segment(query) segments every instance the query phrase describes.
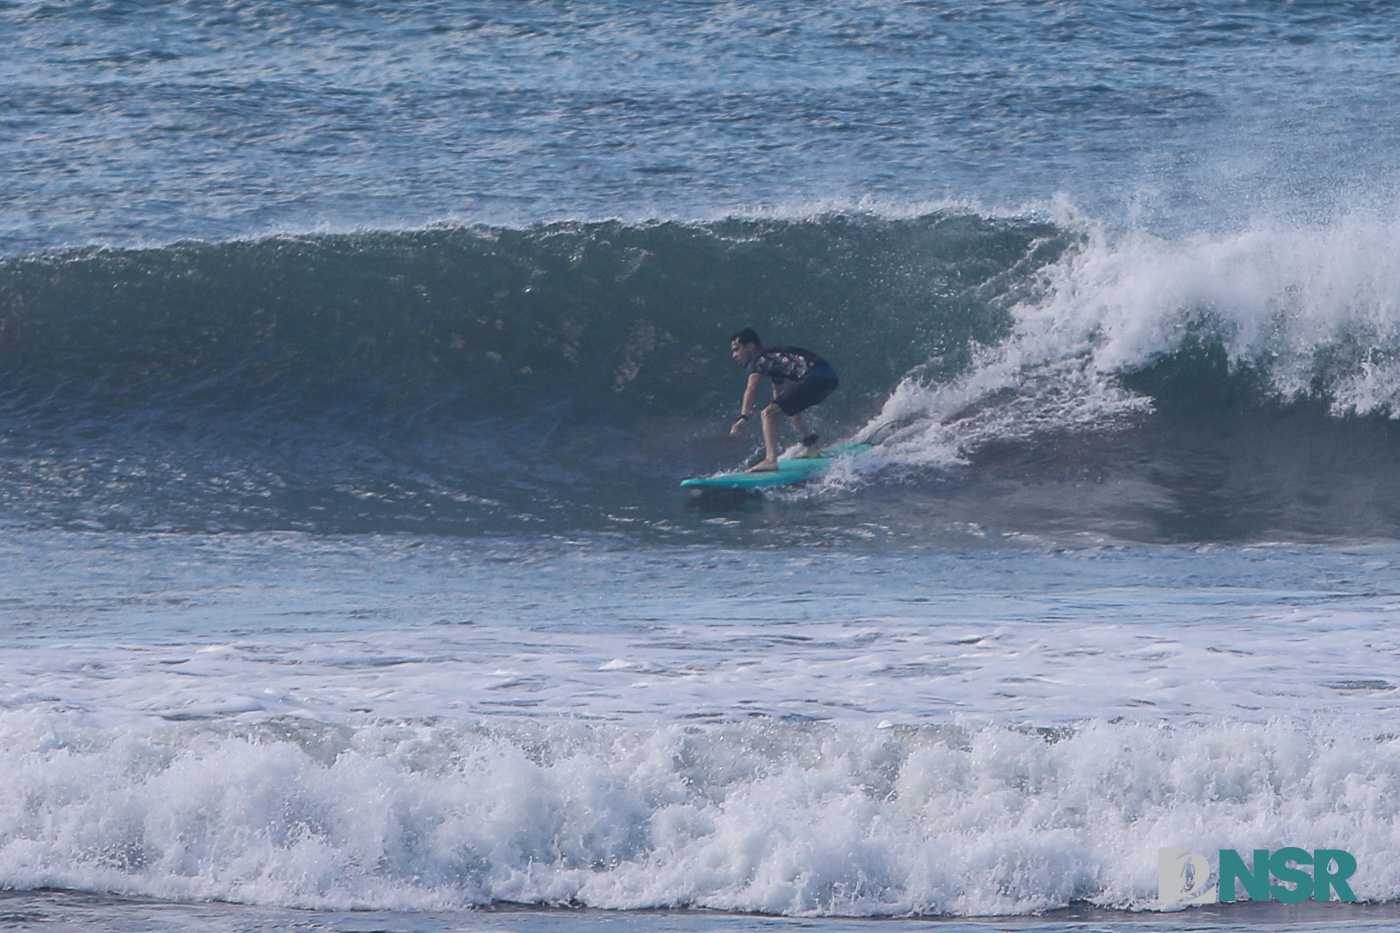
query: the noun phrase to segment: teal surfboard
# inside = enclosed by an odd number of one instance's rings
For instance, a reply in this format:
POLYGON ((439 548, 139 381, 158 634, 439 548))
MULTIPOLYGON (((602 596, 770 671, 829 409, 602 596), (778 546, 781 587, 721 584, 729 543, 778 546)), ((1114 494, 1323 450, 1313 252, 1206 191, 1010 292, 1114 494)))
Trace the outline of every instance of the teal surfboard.
POLYGON ((686 479, 680 485, 686 488, 715 488, 752 490, 797 484, 812 479, 831 466, 834 461, 849 455, 870 449, 870 444, 853 444, 831 449, 818 458, 780 458, 778 470, 755 473, 743 471, 725 473, 707 477, 686 479))

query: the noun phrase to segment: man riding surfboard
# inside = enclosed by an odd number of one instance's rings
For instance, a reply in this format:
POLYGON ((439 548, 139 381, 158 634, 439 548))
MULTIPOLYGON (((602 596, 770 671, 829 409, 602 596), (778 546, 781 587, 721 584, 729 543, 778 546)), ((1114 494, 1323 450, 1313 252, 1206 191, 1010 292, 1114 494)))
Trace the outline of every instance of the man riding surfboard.
POLYGON ((736 362, 748 372, 748 377, 740 408, 740 415, 731 428, 731 435, 738 436, 754 412, 760 383, 765 375, 772 380, 774 400, 762 409, 761 416, 766 458, 748 469, 751 473, 778 469, 778 434, 781 416, 787 415, 798 429, 803 447, 798 457, 819 457, 818 435, 809 432, 803 413, 826 398, 839 385, 836 370, 819 355, 799 347, 763 348, 758 335, 749 327, 731 337, 732 356, 736 362))

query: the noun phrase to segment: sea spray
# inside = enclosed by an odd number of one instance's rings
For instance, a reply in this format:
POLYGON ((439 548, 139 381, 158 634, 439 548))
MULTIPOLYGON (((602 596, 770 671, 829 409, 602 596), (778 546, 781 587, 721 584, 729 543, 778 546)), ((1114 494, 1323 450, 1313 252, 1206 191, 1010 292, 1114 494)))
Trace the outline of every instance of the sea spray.
POLYGON ((1264 227, 1233 234, 1196 235, 1176 242, 1138 230, 1110 230, 1093 224, 1061 260, 1035 270, 1044 280, 1031 299, 1017 302, 1004 340, 972 349, 967 369, 952 376, 916 370, 902 380, 866 432, 895 442, 887 460, 941 465, 966 462, 968 454, 990 443, 1136 424, 1158 404, 1181 407, 1171 390, 1189 396, 1192 387, 1172 385, 1171 366, 1187 371, 1199 355, 1219 354, 1225 371, 1256 404, 1319 401, 1335 415, 1391 415, 1400 383, 1393 361, 1400 349, 1400 269, 1386 259, 1400 240, 1400 229, 1392 222, 1358 214, 1324 227, 1264 227), (1156 367, 1157 378, 1141 376, 1156 367))

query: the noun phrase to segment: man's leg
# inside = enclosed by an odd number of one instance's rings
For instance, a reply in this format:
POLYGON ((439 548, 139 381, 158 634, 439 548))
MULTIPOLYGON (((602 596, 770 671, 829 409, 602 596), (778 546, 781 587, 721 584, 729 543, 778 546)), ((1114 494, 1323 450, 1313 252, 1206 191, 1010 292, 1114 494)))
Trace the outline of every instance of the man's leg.
POLYGON ((772 403, 763 409, 761 416, 762 428, 766 451, 765 460, 748 468, 749 472, 772 471, 778 469, 777 457, 778 453, 778 432, 782 411, 776 403, 772 403))
POLYGON ((816 435, 810 433, 803 412, 798 412, 790 417, 802 440, 803 448, 796 456, 803 458, 816 458, 821 456, 820 449, 815 440, 816 435))
MULTIPOLYGON (((803 448, 797 455, 798 457, 813 458, 821 456, 816 435, 810 433, 805 417, 805 412, 825 399, 836 387, 838 383, 833 373, 830 378, 822 377, 801 381, 781 394, 775 402, 775 406, 791 419, 799 433, 803 448)), ((776 429, 774 433, 776 448, 776 429)))

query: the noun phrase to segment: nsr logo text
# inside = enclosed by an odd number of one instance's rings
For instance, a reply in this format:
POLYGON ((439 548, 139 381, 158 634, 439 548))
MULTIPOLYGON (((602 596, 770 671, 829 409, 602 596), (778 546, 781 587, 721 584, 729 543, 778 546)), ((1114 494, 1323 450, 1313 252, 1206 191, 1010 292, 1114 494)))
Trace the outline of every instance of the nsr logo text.
POLYGON ((1305 900, 1330 901, 1334 890, 1340 901, 1357 901, 1348 881, 1357 869, 1356 859, 1348 852, 1338 849, 1318 849, 1311 853, 1301 848, 1287 847, 1271 852, 1266 849, 1253 849, 1252 867, 1247 868, 1238 852, 1228 849, 1218 850, 1218 885, 1207 887, 1211 873, 1206 857, 1185 848, 1169 847, 1159 849, 1159 897, 1162 903, 1189 905, 1235 901, 1238 883, 1250 900, 1261 901, 1272 899, 1287 903, 1297 903, 1305 900), (1313 866, 1311 874, 1299 866, 1313 866), (1271 877, 1282 883, 1271 884, 1271 877))

